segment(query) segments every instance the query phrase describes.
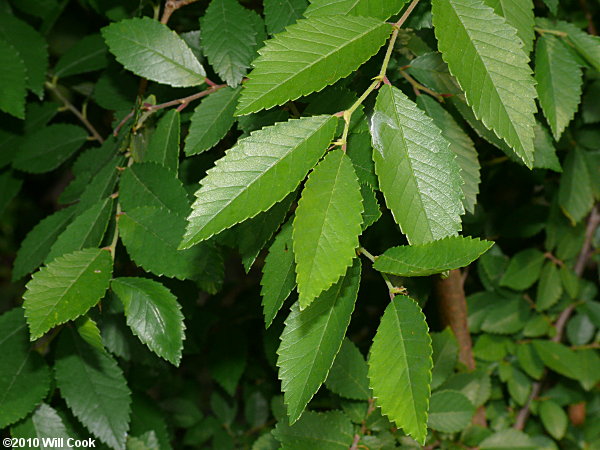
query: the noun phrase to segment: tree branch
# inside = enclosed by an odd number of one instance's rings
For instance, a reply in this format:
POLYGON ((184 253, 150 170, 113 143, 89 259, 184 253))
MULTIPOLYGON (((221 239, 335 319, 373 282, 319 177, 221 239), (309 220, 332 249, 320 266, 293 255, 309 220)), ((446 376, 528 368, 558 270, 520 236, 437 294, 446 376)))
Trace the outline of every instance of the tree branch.
POLYGON ((160 22, 166 25, 172 14, 178 9, 189 4, 194 3, 199 0, 166 0, 165 5, 162 16, 160 22))

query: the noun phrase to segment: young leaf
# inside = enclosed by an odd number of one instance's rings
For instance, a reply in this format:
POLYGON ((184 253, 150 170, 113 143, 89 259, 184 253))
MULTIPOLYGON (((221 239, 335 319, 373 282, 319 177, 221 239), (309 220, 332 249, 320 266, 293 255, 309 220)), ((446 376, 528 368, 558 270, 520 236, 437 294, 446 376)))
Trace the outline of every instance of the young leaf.
POLYGON ((387 84, 380 88, 371 123, 371 132, 373 141, 375 168, 386 203, 403 232, 411 244, 421 244, 456 234, 461 228, 460 215, 464 213, 461 188, 462 181, 454 153, 450 150, 448 142, 443 138, 439 129, 431 119, 398 89, 387 84))
POLYGON ((545 34, 537 40, 535 64, 535 76, 540 105, 545 116, 552 130, 555 140, 559 140, 562 133, 574 116, 580 102, 583 81, 581 69, 571 50, 555 36, 549 34, 545 34))
POLYGON ((55 366, 55 377, 57 386, 62 396, 73 413, 86 428, 103 442, 115 449, 124 450, 130 415, 131 394, 122 371, 112 357, 107 353, 98 351, 81 340, 74 331, 68 329, 60 335, 55 366))
POLYGON ((241 88, 232 88, 228 87, 219 90, 202 101, 196 108, 191 118, 191 123, 189 131, 185 141, 185 152, 187 156, 198 154, 210 149, 218 143, 227 133, 235 121, 234 116, 235 109, 241 88))
POLYGON ((262 271, 261 288, 262 303, 266 329, 270 326, 273 320, 282 306, 284 302, 289 296, 296 284, 296 277, 294 257, 292 247, 292 225, 289 221, 282 228, 269 249, 262 271))
POLYGON ((539 277, 545 258, 543 253, 534 248, 529 248, 518 253, 511 259, 507 269, 500 281, 501 286, 509 287, 516 290, 524 290, 530 287, 539 277))
POLYGON ((569 219, 573 225, 581 221, 593 207, 594 203, 594 196, 592 180, 589 170, 590 165, 585 151, 579 148, 575 148, 568 153, 563 165, 563 173, 559 187, 559 203, 562 210, 569 219))
POLYGON ((446 433, 454 433, 462 430, 470 424, 472 417, 475 412, 475 408, 466 396, 458 391, 446 390, 436 392, 431 396, 429 409, 428 426, 434 430, 446 433))
POLYGON ((183 316, 176 298, 166 287, 156 281, 144 278, 124 277, 111 280, 111 288, 123 303, 128 325, 136 336, 153 351, 176 366, 179 366, 183 344, 185 326, 183 322, 183 316))
POLYGON ((50 372, 45 362, 38 352, 34 351, 28 338, 28 334, 22 308, 17 307, 0 315, 0 351, 3 356, 0 360, 0 427, 3 428, 21 419, 35 408, 43 399, 50 388, 50 372))
POLYGON ((246 73, 255 54, 255 49, 258 43, 256 29, 253 24, 256 13, 241 6, 237 0, 212 0, 200 22, 202 33, 202 44, 204 52, 210 64, 221 78, 229 85, 233 87, 238 86, 246 73))
POLYGON ((431 340, 424 314, 414 300, 405 296, 396 296, 387 307, 383 315, 372 344, 368 361, 370 385, 377 403, 381 411, 418 442, 424 444, 427 432, 427 413, 429 404, 432 364, 432 353, 431 340))
POLYGON ((149 207, 164 208, 175 214, 184 215, 189 211, 189 202, 187 194, 181 182, 176 176, 174 172, 154 162, 136 163, 127 168, 121 176, 119 188, 119 200, 125 212, 141 207, 149 207))
POLYGON ((98 249, 83 249, 57 258, 34 274, 26 286, 27 290, 23 296, 25 313, 31 334, 31 340, 37 339, 50 329, 55 326, 76 318, 83 314, 103 297, 112 275, 112 259, 109 251, 98 249))
POLYGON ((400 276, 425 276, 467 266, 492 247, 493 242, 459 236, 454 236, 435 241, 422 245, 415 245, 394 247, 387 250, 377 258, 373 266, 376 270, 400 276))
POLYGON ((534 26, 534 14, 533 9, 534 5, 532 0, 484 0, 484 3, 493 8, 495 13, 499 16, 504 17, 509 25, 513 26, 517 31, 517 35, 521 40, 523 44, 523 49, 528 56, 532 52, 535 35, 534 26))
POLYGON ((358 400, 368 400, 371 395, 369 387, 368 372, 368 366, 362 354, 352 341, 346 338, 343 342, 339 352, 336 357, 325 383, 327 388, 338 395, 346 398, 358 400))
POLYGON ((302 14, 305 10, 308 4, 307 0, 264 0, 264 13, 267 30, 269 34, 275 34, 284 30, 287 26, 292 24, 302 17, 302 14))
POLYGON ((12 438, 29 440, 38 439, 43 445, 37 448, 46 448, 45 440, 53 443, 58 442, 53 439, 63 439, 62 443, 66 443, 68 439, 73 437, 69 433, 59 414, 51 407, 42 402, 27 419, 12 427, 11 428, 11 434, 12 438))
POLYGON ((296 189, 307 173, 321 157, 330 143, 337 124, 337 118, 330 116, 317 116, 292 120, 284 123, 280 123, 253 133, 249 137, 242 139, 221 158, 201 182, 202 186, 195 194, 197 198, 193 205, 185 235, 181 247, 186 248, 207 239, 225 229, 265 211, 296 189))
POLYGON ((175 108, 169 111, 158 121, 157 126, 151 138, 143 158, 143 162, 155 162, 177 173, 179 165, 180 139, 180 113, 175 108))
POLYGON ((354 433, 352 423, 348 417, 340 411, 333 410, 323 413, 308 411, 303 416, 296 424, 290 426, 283 420, 278 421, 273 434, 285 450, 325 449, 330 450, 346 450, 352 445, 354 433))
POLYGON ((301 20, 273 38, 259 51, 260 55, 253 63, 254 69, 248 76, 249 80, 245 84, 236 113, 241 116, 276 106, 322 89, 327 86, 350 74, 377 52, 391 33, 391 27, 379 20, 363 17, 328 16, 301 20))
POLYGON ((51 262, 57 257, 85 248, 97 247, 101 242, 106 230, 112 214, 113 206, 113 198, 107 197, 91 207, 73 220, 73 221, 60 235, 52 246, 48 255, 44 260, 47 263, 51 262))
POLYGON ((277 352, 279 356, 277 362, 290 424, 296 422, 311 399, 325 380, 339 351, 354 308, 360 281, 360 260, 356 259, 354 264, 348 271, 346 275, 307 308, 301 311, 298 301, 292 307, 281 336, 281 344, 277 352))
POLYGON ((304 13, 305 18, 336 15, 365 16, 385 20, 399 12, 408 0, 397 0, 393 1, 385 0, 311 0, 310 4, 304 13))
POLYGON ((185 228, 185 219, 181 216, 163 208, 149 207, 140 207, 128 211, 119 217, 119 228, 122 240, 131 258, 144 269, 157 275, 163 275, 180 279, 192 279, 199 274, 198 260, 203 250, 202 245, 196 248, 179 251, 177 247, 185 228))
POLYGON ((78 318, 75 322, 77 331, 83 340, 93 347, 102 352, 106 351, 100 331, 96 322, 88 316, 86 315, 78 318))
POLYGON ((0 110, 20 119, 25 119, 26 75, 26 67, 17 50, 11 44, 0 38, 0 65, 3 69, 0 72, 0 110))
POLYGON ((0 18, 0 39, 4 39, 17 50, 26 68, 26 83, 28 88, 37 95, 39 99, 43 98, 45 77, 48 64, 48 55, 47 44, 43 36, 30 25, 11 14, 2 14, 0 18))
POLYGON ((139 76, 154 81, 176 87, 196 86, 205 82, 205 70, 185 42, 165 25, 148 17, 128 19, 113 23, 102 29, 102 34, 111 52, 124 67, 139 76))
POLYGON ((107 50, 105 42, 100 34, 90 34, 78 41, 65 53, 61 57, 56 64, 53 70, 54 76, 61 78, 99 70, 104 68, 108 65, 107 50))
POLYGON ((81 127, 69 124, 53 124, 40 129, 25 138, 19 152, 13 160, 13 166, 20 170, 31 173, 41 173, 53 170, 65 161, 83 145, 87 139, 87 132, 81 127))
POLYGON ((480 175, 480 167, 477 152, 472 141, 462 128, 458 125, 450 113, 449 113, 436 101, 431 97, 427 95, 421 95, 417 97, 417 105, 427 113, 442 132, 442 136, 447 139, 450 145, 450 149, 456 154, 456 160, 460 168, 460 175, 465 183, 461 186, 464 197, 462 201, 466 210, 473 213, 479 191, 480 175))
POLYGON ((363 207, 359 184, 351 162, 345 153, 340 150, 333 150, 326 155, 309 176, 296 210, 293 225, 293 245, 296 267, 300 309, 304 309, 323 291, 327 289, 343 275, 356 256, 355 251, 359 244, 358 239, 361 229, 363 207))
POLYGON ((17 280, 36 269, 45 259, 59 235, 61 234, 75 214, 75 207, 70 207, 58 211, 46 217, 42 220, 30 231, 22 242, 13 265, 12 276, 13 281, 17 280))
POLYGON ((467 102, 472 108, 476 117, 508 143, 529 168, 533 163, 533 134, 536 92, 527 57, 523 50, 523 44, 517 36, 518 32, 479 0, 433 0, 432 5, 433 21, 440 50, 452 73, 465 93, 467 102), (480 27, 483 22, 486 26, 480 27))
POLYGON ((550 261, 546 261, 542 270, 537 289, 536 302, 536 309, 539 311, 543 311, 553 306, 561 297, 563 290, 559 271, 555 264, 550 261))

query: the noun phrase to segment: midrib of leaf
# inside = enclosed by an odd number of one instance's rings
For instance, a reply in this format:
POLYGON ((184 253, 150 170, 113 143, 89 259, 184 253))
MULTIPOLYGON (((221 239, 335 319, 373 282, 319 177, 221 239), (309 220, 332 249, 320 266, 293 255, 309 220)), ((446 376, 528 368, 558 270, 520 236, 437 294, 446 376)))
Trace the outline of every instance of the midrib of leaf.
MULTIPOLYGON (((375 29, 371 28, 366 30, 352 39, 348 41, 341 47, 337 47, 333 46, 333 50, 327 53, 320 58, 312 62, 301 70, 293 73, 276 85, 261 94, 261 98, 262 98, 270 93, 274 90, 278 89, 282 84, 287 83, 292 79, 298 76, 298 74, 308 71, 316 64, 328 58, 332 55, 338 52, 342 49, 346 47, 372 32, 375 29)), ((309 44, 314 44, 314 41, 297 37, 296 40, 305 42, 309 44)), ((325 34, 322 32, 318 31, 317 34, 325 34)), ((346 30, 345 27, 341 29, 346 30)))
MULTIPOLYGON (((412 401, 408 402, 412 411, 412 417, 414 418, 419 417, 415 408, 415 400, 416 396, 415 392, 413 388, 413 384, 410 370, 411 366, 408 360, 407 355, 408 353, 406 348, 404 335, 400 324, 400 320, 397 309, 394 307, 393 309, 394 313, 394 317, 398 330, 398 334, 400 338, 399 342, 403 350, 404 358, 404 363, 406 368, 405 372, 408 379, 407 385, 409 386, 412 397, 412 401)), ((400 359, 399 355, 396 359, 400 359)))
POLYGON ((164 239, 161 235, 157 234, 155 230, 151 228, 149 228, 142 223, 137 220, 133 217, 131 215, 127 214, 128 219, 130 220, 142 228, 162 242, 168 246, 172 248, 177 248, 177 244, 175 244, 164 239))
POLYGON ((28 351, 26 356, 23 361, 23 362, 18 369, 11 379, 9 384, 1 399, 0 400, 0 404, 3 404, 6 397, 6 396, 10 391, 16 380, 17 380, 31 353, 31 351, 28 351))
MULTIPOLYGON (((76 349, 77 355, 80 359, 84 368, 85 373, 90 385, 92 385, 92 389, 95 397, 100 398, 106 397, 99 394, 96 388, 96 383, 92 381, 88 367, 85 363, 85 359, 76 338, 72 340, 76 349)), ((116 437, 115 431, 112 425, 112 420, 108 419, 112 417, 112 411, 107 411, 104 409, 105 405, 105 402, 96 402, 95 406, 103 405, 101 407, 105 417, 109 420, 111 433, 116 437)))
MULTIPOLYGON (((456 10, 453 3, 449 1, 448 3, 451 7, 457 20, 461 25, 462 31, 469 37, 468 41, 476 56, 480 63, 483 67, 487 78, 495 81, 497 76, 504 76, 501 74, 494 74, 494 78, 481 56, 478 47, 473 43, 478 41, 474 40, 469 31, 462 21, 460 16, 456 10)), ((513 125, 512 120, 513 116, 501 100, 502 98, 496 87, 496 83, 492 82, 492 88, 496 96, 500 101, 497 102, 511 120, 508 121, 508 125, 523 147, 524 148, 520 135, 513 125)), ((500 138, 504 141, 504 138, 500 137, 495 130, 486 123, 488 121, 483 118, 479 119, 500 138)), ((476 16, 468 16, 468 18, 479 22, 481 20, 476 16)), ((511 64, 507 61, 503 61, 503 63, 518 69, 518 66, 511 64)), ((495 44, 486 42, 485 45, 490 45, 497 49, 500 49, 495 44)), ((476 31, 488 34, 483 28, 476 31)), ((483 89, 480 89, 480 99, 483 94, 483 89)), ((473 65, 471 70, 474 70, 473 65)))
POLYGON ((27 160, 45 155, 49 153, 51 153, 55 150, 62 147, 65 147, 74 142, 80 141, 82 139, 78 137, 74 137, 69 140, 62 140, 58 143, 57 143, 53 146, 36 146, 37 148, 41 147, 46 150, 46 151, 29 155, 29 159, 28 157, 27 160))
POLYGON ((24 324, 17 328, 1 339, 0 340, 0 345, 4 344, 5 342, 17 333, 23 329, 26 325, 27 324, 24 324))
MULTIPOLYGON (((93 260, 84 266, 74 279, 71 280, 66 289, 62 291, 61 300, 69 293, 73 286, 77 283, 79 279, 85 272, 102 254, 101 252, 97 253, 93 260)), ((45 321, 50 314, 54 311, 58 303, 54 302, 51 306, 51 308, 48 313, 43 317, 45 321)))
MULTIPOLYGON (((320 226, 319 231, 319 238, 317 244, 314 248, 313 258, 311 260, 310 266, 309 275, 307 279, 312 279, 313 273, 315 266, 314 262, 315 260, 315 255, 320 247, 320 243, 321 243, 323 239, 328 240, 324 235, 323 231, 325 220, 322 220, 320 226)), ((327 217, 330 208, 333 202, 332 201, 337 184, 338 184, 339 176, 343 162, 343 159, 341 159, 336 173, 334 185, 328 193, 328 202, 323 217, 327 217)))
MULTIPOLYGON (((166 328, 165 323, 157 312, 158 311, 158 307, 155 303, 151 302, 142 302, 144 307, 144 312, 150 310, 154 316, 157 322, 161 326, 161 330, 164 331, 166 328)), ((134 290, 141 291, 147 294, 147 292, 141 289, 137 286, 135 284, 131 284, 121 278, 117 281, 122 284, 127 286, 134 290)), ((131 328, 132 332, 137 335, 133 328, 131 328)), ((148 314, 142 314, 145 316, 148 314)), ((150 297, 152 295, 147 295, 150 297)))
POLYGON ((146 191, 159 203, 166 209, 170 211, 174 212, 176 212, 171 209, 169 205, 165 204, 154 192, 150 190, 144 182, 139 178, 135 172, 135 171, 130 170, 130 173, 131 171, 133 177, 137 180, 144 189, 146 191))
POLYGON ((139 54, 145 53, 149 51, 154 54, 159 56, 165 60, 182 69, 189 74, 193 75, 197 77, 205 78, 201 73, 193 71, 187 67, 172 59, 167 56, 167 55, 155 50, 151 47, 144 43, 133 39, 132 37, 121 35, 121 39, 137 44, 144 49, 131 53, 130 58, 132 59, 139 54))
POLYGON ((67 72, 70 68, 95 57, 100 54, 104 53, 107 50, 103 49, 97 49, 97 50, 82 57, 73 61, 73 62, 61 68, 62 69, 58 72, 57 76, 60 77, 62 73, 67 72))
MULTIPOLYGON (((353 372, 346 370, 346 368, 342 365, 340 365, 340 369, 348 376, 359 389, 360 390, 369 396, 370 392, 367 390, 365 390, 356 377, 355 377, 353 372)), ((338 354, 339 356, 339 351, 338 354)))

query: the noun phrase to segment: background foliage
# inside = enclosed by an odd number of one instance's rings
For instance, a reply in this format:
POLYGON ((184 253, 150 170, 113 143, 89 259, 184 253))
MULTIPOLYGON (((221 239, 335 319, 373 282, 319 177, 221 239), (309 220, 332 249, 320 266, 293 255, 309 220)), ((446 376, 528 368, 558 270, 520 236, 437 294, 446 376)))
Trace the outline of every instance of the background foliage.
POLYGON ((0 3, 0 427, 3 438, 94 437, 98 447, 115 449, 228 448, 269 449, 508 448, 512 449, 600 448, 599 266, 600 132, 600 42, 596 30, 597 3, 580 0, 209 0, 43 0, 9 0, 0 3))

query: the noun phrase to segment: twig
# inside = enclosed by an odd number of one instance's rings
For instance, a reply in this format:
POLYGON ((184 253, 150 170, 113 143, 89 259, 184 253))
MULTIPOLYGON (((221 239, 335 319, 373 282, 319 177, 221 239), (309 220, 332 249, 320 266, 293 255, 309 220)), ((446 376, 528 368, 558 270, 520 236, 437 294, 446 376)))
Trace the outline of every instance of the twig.
POLYGON ((45 82, 45 87, 53 93, 63 104, 66 108, 70 111, 79 119, 92 135, 100 144, 104 143, 104 140, 95 128, 83 114, 61 93, 56 84, 49 82, 45 82))
POLYGON ((422 91, 426 93, 435 98, 439 102, 443 102, 444 100, 443 96, 430 89, 416 81, 413 77, 408 74, 401 67, 400 74, 411 84, 417 95, 422 91))
POLYGON ((172 14, 178 9, 189 4, 194 3, 199 0, 166 0, 165 5, 162 16, 160 22, 166 24, 169 20, 172 14))
POLYGON ((588 23, 588 30, 589 34, 594 35, 598 35, 597 30, 593 21, 593 15, 589 8, 588 4, 587 4, 586 0, 579 0, 579 3, 585 15, 586 19, 588 23))
MULTIPOLYGON (((600 214, 599 207, 597 204, 592 210, 588 218, 584 243, 577 259, 575 266, 574 271, 578 277, 582 276, 587 262, 592 252, 592 242, 595 231, 600 224, 600 214)), ((523 430, 530 414, 530 406, 533 400, 537 398, 541 393, 544 380, 547 372, 544 372, 540 380, 534 383, 530 394, 525 404, 519 412, 515 421, 514 428, 519 430, 523 430)), ((554 342, 560 342, 563 338, 565 326, 575 309, 576 305, 572 304, 562 311, 555 324, 556 333, 552 340, 554 342)))

